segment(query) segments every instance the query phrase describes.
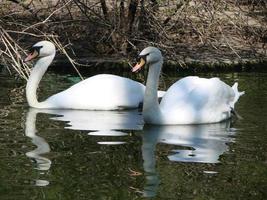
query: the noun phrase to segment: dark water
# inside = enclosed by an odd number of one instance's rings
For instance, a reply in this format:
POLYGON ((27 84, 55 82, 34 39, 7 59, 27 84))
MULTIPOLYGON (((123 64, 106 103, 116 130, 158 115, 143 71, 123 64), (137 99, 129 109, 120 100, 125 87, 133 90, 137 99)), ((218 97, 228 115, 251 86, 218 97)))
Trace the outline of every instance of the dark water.
MULTIPOLYGON (((0 199, 124 199, 144 199, 150 197, 158 199, 267 199, 267 73, 230 73, 228 74, 209 74, 204 76, 218 76, 226 82, 232 85, 235 81, 239 81, 239 88, 246 91, 246 95, 241 98, 236 108, 244 120, 235 120, 217 124, 188 126, 143 126, 141 113, 137 110, 115 112, 52 110, 44 110, 28 109, 24 93, 25 84, 1 73, 0 78, 0 179, 0 199)), ((42 99, 72 84, 76 79, 70 76, 66 77, 49 73, 41 83, 40 98, 42 99)), ((161 84, 162 88, 167 87, 179 77, 174 74, 170 75, 166 73, 161 84)))

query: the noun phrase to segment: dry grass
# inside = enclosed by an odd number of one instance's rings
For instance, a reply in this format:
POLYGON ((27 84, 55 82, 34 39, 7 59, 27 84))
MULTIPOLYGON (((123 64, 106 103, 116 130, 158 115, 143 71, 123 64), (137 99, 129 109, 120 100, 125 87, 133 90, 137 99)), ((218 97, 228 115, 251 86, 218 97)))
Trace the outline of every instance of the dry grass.
POLYGON ((82 57, 92 56, 97 57, 111 56, 122 57, 131 57, 147 45, 159 46, 163 51, 167 60, 182 64, 197 61, 210 63, 215 61, 232 63, 246 60, 266 58, 267 54, 265 45, 267 40, 267 12, 265 0, 220 0, 216 1, 204 0, 174 0, 150 1, 142 1, 131 0, 127 1, 95 0, 52 0, 48 1, 26 0, 18 4, 7 0, 0 6, 0 35, 1 39, 0 50, 1 62, 11 70, 27 80, 29 72, 29 66, 20 61, 25 55, 25 49, 37 41, 45 39, 53 41, 62 54, 66 56, 74 67, 78 65, 77 60, 82 57))

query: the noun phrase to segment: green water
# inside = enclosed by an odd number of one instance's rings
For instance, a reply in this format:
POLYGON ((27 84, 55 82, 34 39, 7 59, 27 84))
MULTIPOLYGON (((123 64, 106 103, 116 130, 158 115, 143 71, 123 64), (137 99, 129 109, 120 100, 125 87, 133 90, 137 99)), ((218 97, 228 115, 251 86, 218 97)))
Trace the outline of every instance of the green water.
MULTIPOLYGON (((236 109, 243 119, 218 124, 191 126, 143 126, 142 115, 138 110, 114 112, 53 110, 44 110, 28 109, 24 93, 25 83, 14 79, 2 73, 0 77, 0 184, 0 199, 55 199, 59 200, 86 199, 144 199, 148 198, 163 199, 267 199, 267 73, 244 73, 208 74, 207 77, 218 76, 227 83, 232 85, 235 81, 239 81, 239 89, 247 91, 237 104, 236 109)), ((56 75, 48 72, 41 84, 40 100, 71 85, 75 77, 56 75)), ((176 74, 169 75, 165 73, 161 83, 162 90, 179 78, 176 74)))

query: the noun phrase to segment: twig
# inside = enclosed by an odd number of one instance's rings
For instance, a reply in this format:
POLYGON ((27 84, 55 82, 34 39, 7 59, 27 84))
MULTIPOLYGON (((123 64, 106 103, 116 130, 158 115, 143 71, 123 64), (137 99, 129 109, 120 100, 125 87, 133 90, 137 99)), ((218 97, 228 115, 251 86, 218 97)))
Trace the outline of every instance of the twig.
POLYGON ((240 60, 241 58, 241 57, 230 44, 227 39, 223 33, 223 32, 220 26, 219 29, 224 39, 229 47, 236 55, 240 60))
POLYGON ((69 1, 59 8, 53 11, 46 19, 41 22, 34 24, 33 25, 28 27, 21 32, 23 32, 27 31, 27 30, 32 28, 41 24, 45 24, 54 14, 66 6, 72 1, 74 0, 69 0, 69 1))
POLYGON ((77 64, 68 54, 65 49, 58 40, 57 38, 52 37, 53 42, 56 44, 56 45, 63 53, 68 59, 75 70, 81 79, 81 80, 85 80, 84 79, 77 68, 76 68, 75 64, 77 64))
POLYGON ((44 38, 44 37, 48 38, 51 37, 58 37, 57 35, 49 34, 44 34, 38 35, 33 33, 22 31, 8 30, 5 31, 8 33, 14 33, 26 35, 35 37, 40 38, 44 38))

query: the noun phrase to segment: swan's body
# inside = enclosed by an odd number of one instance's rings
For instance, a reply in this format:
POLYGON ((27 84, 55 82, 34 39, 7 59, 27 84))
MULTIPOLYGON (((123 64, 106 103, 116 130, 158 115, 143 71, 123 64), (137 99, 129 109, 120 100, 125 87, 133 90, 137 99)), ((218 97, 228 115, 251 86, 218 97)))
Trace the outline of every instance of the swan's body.
POLYGON ((204 78, 200 78, 196 76, 190 76, 182 79, 173 84, 167 91, 165 98, 163 98, 159 108, 164 111, 165 121, 171 124, 185 124, 206 123, 210 123, 223 121, 231 116, 231 110, 234 106, 234 102, 236 94, 232 88, 217 78, 212 78, 208 79, 204 78))
MULTIPOLYGON (((120 77, 115 75, 104 74, 91 77, 76 84, 66 90, 56 94, 50 97, 46 100, 42 102, 38 102, 36 93, 40 80, 53 60, 55 55, 55 47, 51 42, 45 41, 41 41, 34 45, 32 52, 26 59, 26 61, 31 60, 36 57, 39 58, 36 63, 27 82, 26 95, 28 103, 31 107, 51 109, 78 109, 101 110, 117 110, 131 108, 137 108, 142 101, 144 96, 145 86, 140 83, 127 78, 120 77)), ((159 92, 159 95, 163 95, 165 92, 159 92)))
POLYGON ((238 99, 245 92, 238 92, 236 82, 232 88, 223 82, 218 78, 212 78, 208 79, 195 76, 187 77, 180 80, 173 84, 166 92, 162 99, 160 105, 157 100, 157 94, 158 82, 163 60, 161 53, 157 48, 149 47, 140 52, 141 63, 136 65, 132 71, 136 71, 146 63, 149 65, 149 69, 144 100, 143 113, 145 123, 165 125, 180 124, 191 124, 214 123, 225 120, 231 117, 231 111, 233 110, 234 106, 238 99))

